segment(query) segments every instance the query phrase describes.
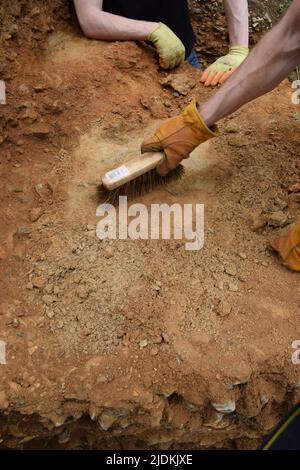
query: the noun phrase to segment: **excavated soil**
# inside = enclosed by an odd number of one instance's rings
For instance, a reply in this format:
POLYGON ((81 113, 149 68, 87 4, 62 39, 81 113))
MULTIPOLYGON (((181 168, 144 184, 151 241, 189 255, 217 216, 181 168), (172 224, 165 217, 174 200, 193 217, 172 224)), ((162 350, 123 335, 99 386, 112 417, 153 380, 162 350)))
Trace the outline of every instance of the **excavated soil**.
POLYGON ((185 164, 185 178, 135 200, 149 207, 153 203, 205 203, 205 245, 201 251, 186 251, 183 240, 99 240, 96 235, 97 186, 101 175, 130 153, 138 153, 141 141, 164 119, 177 113, 194 95, 201 102, 212 92, 199 84, 199 72, 186 65, 171 74, 159 71, 154 53, 148 47, 132 43, 107 43, 84 39, 70 21, 67 9, 59 2, 20 1, 0 10, 3 27, 0 72, 7 85, 7 105, 0 107, 0 290, 0 340, 6 343, 6 364, 0 364, 0 444, 5 447, 38 448, 200 449, 215 448, 254 449, 290 407, 300 400, 300 366, 292 364, 292 342, 300 338, 300 276, 285 269, 270 248, 270 240, 289 229, 300 213, 299 173, 299 138, 300 108, 291 102, 292 89, 288 80, 268 95, 247 106, 220 124, 220 137, 196 150, 185 164), (181 83, 181 93, 163 84, 167 75, 181 83))

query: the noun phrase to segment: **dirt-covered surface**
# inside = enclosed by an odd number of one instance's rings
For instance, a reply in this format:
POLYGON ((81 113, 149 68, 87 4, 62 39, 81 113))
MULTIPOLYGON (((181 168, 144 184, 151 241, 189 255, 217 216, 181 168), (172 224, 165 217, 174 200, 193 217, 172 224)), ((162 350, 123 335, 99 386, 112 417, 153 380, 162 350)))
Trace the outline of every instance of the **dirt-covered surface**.
POLYGON ((270 240, 287 230, 300 213, 299 177, 299 138, 300 108, 292 104, 288 80, 272 93, 247 106, 220 124, 220 137, 196 150, 186 164, 186 176, 179 182, 137 199, 148 206, 152 203, 205 203, 205 244, 203 250, 186 252, 184 242, 169 240, 128 240, 100 241, 96 235, 97 187, 101 174, 130 153, 139 152, 140 142, 164 119, 177 113, 193 96, 202 101, 212 92, 199 85, 199 72, 186 65, 173 73, 185 88, 183 95, 161 84, 168 74, 158 70, 155 54, 146 47, 132 43, 107 43, 85 40, 69 19, 68 9, 58 0, 48 5, 40 1, 14 1, 0 8, 2 32, 0 72, 7 85, 7 105, 0 108, 0 341, 7 343, 6 365, 0 364, 0 444, 6 447, 37 448, 154 448, 158 449, 255 448, 289 408, 300 399, 300 366, 292 365, 292 342, 300 338, 300 276, 285 269, 269 248, 270 240))

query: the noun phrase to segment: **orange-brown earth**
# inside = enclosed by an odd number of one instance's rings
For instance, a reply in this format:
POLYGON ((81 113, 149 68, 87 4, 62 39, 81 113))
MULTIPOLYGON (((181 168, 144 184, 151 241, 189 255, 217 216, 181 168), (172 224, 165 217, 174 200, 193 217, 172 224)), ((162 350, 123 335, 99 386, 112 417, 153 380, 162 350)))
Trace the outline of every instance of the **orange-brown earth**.
POLYGON ((270 249, 270 240, 287 230, 300 213, 299 180, 299 138, 300 108, 292 104, 290 83, 286 81, 275 91, 247 106, 220 124, 220 137, 196 150, 185 164, 186 176, 180 181, 136 200, 150 208, 150 203, 205 203, 205 245, 201 251, 185 251, 184 242, 176 240, 99 240, 96 235, 97 186, 102 173, 131 153, 139 151, 140 142, 164 119, 177 113, 194 95, 201 102, 211 93, 199 84, 199 72, 186 65, 171 74, 185 88, 181 93, 161 84, 168 74, 158 70, 155 54, 146 47, 132 43, 108 43, 86 40, 70 23, 60 0, 47 7, 44 2, 11 2, 9 10, 0 9, 0 16, 3 20, 1 74, 7 85, 7 105, 0 107, 0 291, 0 341, 6 342, 6 364, 0 365, 0 444, 6 447, 36 448, 44 445, 53 448, 257 448, 263 437, 300 397, 300 366, 292 365, 292 342, 300 338, 300 276, 285 269, 270 249))

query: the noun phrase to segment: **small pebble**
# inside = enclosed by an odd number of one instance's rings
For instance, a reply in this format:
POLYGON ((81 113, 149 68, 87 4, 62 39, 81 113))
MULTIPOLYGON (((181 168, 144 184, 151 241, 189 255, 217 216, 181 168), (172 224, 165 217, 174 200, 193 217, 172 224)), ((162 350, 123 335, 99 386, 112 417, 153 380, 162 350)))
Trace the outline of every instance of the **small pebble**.
POLYGON ((228 285, 229 291, 234 292, 238 292, 239 290, 238 286, 236 284, 230 283, 229 282, 229 287, 228 285))

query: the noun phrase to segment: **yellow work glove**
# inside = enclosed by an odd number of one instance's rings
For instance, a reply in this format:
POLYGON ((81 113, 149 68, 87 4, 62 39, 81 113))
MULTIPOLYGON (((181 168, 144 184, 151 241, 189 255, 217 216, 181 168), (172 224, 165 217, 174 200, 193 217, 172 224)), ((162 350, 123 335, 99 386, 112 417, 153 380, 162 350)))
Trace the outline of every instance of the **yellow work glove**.
POLYGON ((173 169, 178 166, 182 159, 188 158, 190 154, 197 146, 213 137, 217 136, 216 128, 210 129, 206 126, 197 109, 194 98, 179 116, 170 119, 163 123, 153 136, 142 143, 142 153, 151 152, 164 151, 166 158, 158 169, 158 173, 163 176, 173 169))
POLYGON ((282 259, 285 266, 294 271, 300 271, 300 217, 298 221, 293 228, 287 235, 277 238, 272 244, 273 249, 277 251, 280 255, 282 259))
POLYGON ((245 46, 238 45, 230 47, 228 54, 218 59, 204 71, 201 78, 201 82, 205 84, 205 86, 216 86, 217 84, 225 82, 232 74, 242 63, 247 57, 249 53, 249 48, 245 46))
POLYGON ((159 27, 157 28, 149 35, 148 40, 154 44, 158 53, 160 66, 164 69, 172 69, 180 64, 184 61, 185 57, 185 48, 183 44, 179 38, 173 33, 171 29, 164 24, 159 22, 159 27))

